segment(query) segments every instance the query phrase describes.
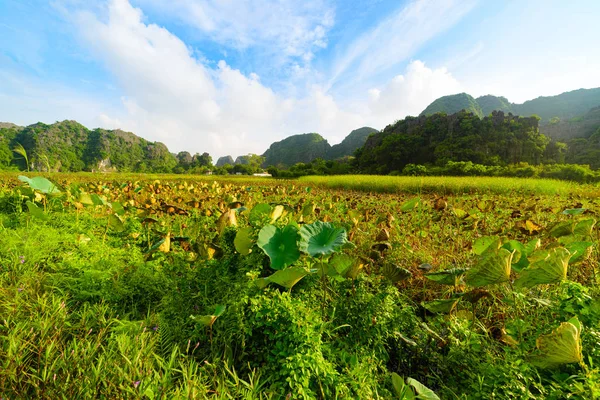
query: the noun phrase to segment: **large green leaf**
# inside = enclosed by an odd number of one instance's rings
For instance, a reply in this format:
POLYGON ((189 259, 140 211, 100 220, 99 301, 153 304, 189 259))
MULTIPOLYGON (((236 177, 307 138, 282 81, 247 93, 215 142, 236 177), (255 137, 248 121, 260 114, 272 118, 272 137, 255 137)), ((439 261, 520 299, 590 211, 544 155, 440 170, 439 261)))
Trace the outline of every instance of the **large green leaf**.
POLYGON ((401 377, 396 373, 392 373, 391 376, 392 383, 397 399, 402 400, 411 400, 415 399, 414 393, 410 386, 406 385, 401 377))
POLYGON ((498 249, 502 245, 500 238, 497 236, 487 236, 476 239, 472 247, 474 253, 478 255, 482 255, 487 251, 494 251, 498 249))
POLYGON ((583 361, 580 335, 582 330, 582 325, 576 317, 566 322, 564 322, 550 334, 540 336, 536 341, 536 346, 540 353, 531 361, 535 365, 544 368, 551 368, 570 363, 580 363, 583 361))
POLYGON ((33 189, 45 194, 56 194, 61 193, 57 186, 53 183, 47 179, 43 177, 39 177, 29 178, 25 176, 18 176, 18 179, 26 183, 33 189))
POLYGON ((384 277, 395 283, 412 277, 411 271, 392 263, 386 263, 382 269, 382 273, 384 277))
POLYGON ((532 263, 527 269, 523 270, 521 274, 515 281, 515 287, 532 287, 539 284, 543 284, 556 283, 566 279, 569 260, 571 256, 570 252, 566 248, 559 247, 548 251, 544 258, 539 259, 532 263))
POLYGON ((208 327, 212 327, 212 326, 219 316, 220 317, 224 313, 226 309, 226 305, 217 305, 213 314, 209 315, 197 316, 190 316, 190 318, 204 326, 208 327))
POLYGON ((460 301, 461 297, 456 297, 449 299, 445 299, 435 300, 423 303, 423 307, 431 312, 436 313, 449 313, 455 308, 456 304, 460 301))
POLYGON ((417 395, 416 399, 423 400, 440 400, 438 396, 430 389, 418 381, 414 379, 409 377, 406 382, 413 388, 417 395))
POLYGON ((501 246, 509 251, 514 252, 512 259, 512 268, 517 271, 521 271, 529 265, 529 262, 527 258, 527 250, 525 246, 520 242, 516 240, 510 240, 501 246))
POLYGON ((571 221, 566 221, 557 224, 552 227, 549 232, 550 236, 554 237, 558 237, 565 236, 573 234, 575 227, 575 222, 571 221))
POLYGON ((480 287, 492 284, 507 282, 510 278, 512 258, 514 253, 502 248, 501 248, 493 252, 486 252, 482 259, 472 268, 466 273, 465 282, 469 285, 475 287, 480 287))
POLYGON ((596 223, 596 220, 592 218, 588 219, 585 219, 578 222, 575 226, 573 231, 574 235, 587 236, 591 235, 593 229, 596 223))
POLYGON ((113 230, 117 232, 121 232, 124 231, 125 227, 122 219, 115 213, 109 215, 108 220, 108 224, 113 230))
POLYGON ((329 262, 334 268, 337 273, 341 276, 346 277, 350 271, 353 266, 357 261, 356 259, 346 254, 338 253, 332 256, 329 262))
POLYGON ((416 197, 418 198, 414 198, 404 203, 400 206, 400 211, 403 212, 407 212, 412 210, 417 207, 420 201, 420 198, 416 197))
POLYGON ((457 268, 459 267, 431 273, 423 275, 428 279, 441 284, 455 286, 459 285, 461 280, 464 275, 469 269, 467 268, 457 268))
POLYGON ((591 253, 591 249, 594 243, 593 242, 577 241, 566 245, 565 248, 571 253, 571 257, 569 259, 569 265, 574 264, 583 261, 588 258, 591 253))
POLYGON ((315 223, 303 225, 300 229, 300 234, 301 238, 299 242, 300 250, 308 254, 313 257, 325 255, 333 253, 339 249, 348 242, 346 232, 344 228, 336 228, 330 223, 316 221, 315 223))
POLYGON ((254 244, 251 238, 252 230, 251 226, 239 229, 234 240, 234 245, 237 252, 243 255, 247 255, 250 254, 252 246, 254 244))
POLYGON ((297 227, 293 225, 288 225, 283 228, 279 228, 273 225, 265 225, 260 231, 258 237, 257 244, 269 257, 271 261, 271 268, 278 270, 287 267, 296 261, 301 256, 297 245, 298 235, 297 227))
POLYGON ((260 289, 264 289, 268 284, 273 283, 277 284, 291 290, 291 288, 303 278, 312 272, 302 267, 291 267, 276 272, 270 276, 265 278, 260 278, 256 280, 256 284, 260 289))
POLYGON ((48 215, 44 213, 43 209, 39 207, 34 203, 30 201, 27 201, 26 204, 29 211, 32 216, 40 219, 45 220, 48 218, 48 215))
POLYGON ((262 221, 271 215, 272 211, 272 207, 268 204, 264 203, 259 203, 253 207, 250 213, 248 218, 250 223, 255 226, 259 226, 262 221))

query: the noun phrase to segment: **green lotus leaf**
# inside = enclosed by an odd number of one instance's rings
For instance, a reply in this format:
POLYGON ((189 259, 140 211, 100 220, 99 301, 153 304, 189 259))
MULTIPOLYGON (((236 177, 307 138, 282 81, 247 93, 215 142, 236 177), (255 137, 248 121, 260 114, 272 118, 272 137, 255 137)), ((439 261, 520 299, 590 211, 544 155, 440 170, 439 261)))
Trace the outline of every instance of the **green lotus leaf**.
POLYGON ((562 214, 567 215, 579 215, 584 213, 587 209, 583 208, 574 208, 572 209, 565 209, 562 213, 562 214))
POLYGON ((571 257, 569 259, 569 265, 575 264, 579 262, 583 261, 588 258, 592 250, 593 242, 588 242, 581 241, 577 242, 572 242, 564 247, 571 253, 571 257))
POLYGON ((217 318, 221 316, 225 311, 227 306, 223 305, 217 305, 213 314, 209 315, 197 316, 190 316, 190 318, 207 327, 212 327, 217 318))
POLYGON ((48 215, 44 213, 43 209, 39 207, 34 203, 30 201, 27 201, 26 204, 30 214, 34 217, 39 219, 46 220, 48 219, 48 215))
POLYGON ((29 178, 25 176, 18 176, 18 179, 26 183, 33 189, 45 194, 57 194, 61 192, 56 185, 47 179, 43 177, 39 177, 29 178))
POLYGON ((456 298, 436 300, 424 303, 423 302, 423 307, 424 307, 431 312, 436 313, 449 313, 455 308, 456 304, 460 301, 461 297, 454 297, 456 298))
POLYGON ((403 212, 407 212, 412 210, 418 206, 420 201, 420 198, 416 197, 418 198, 414 198, 404 203, 400 206, 400 211, 403 212))
POLYGON ((575 223, 572 221, 566 221, 557 224, 552 227, 549 232, 550 236, 558 238, 558 237, 565 236, 573 234, 575 226, 575 223))
POLYGON ((540 336, 536 341, 536 346, 540 353, 531 361, 535 365, 544 368, 551 368, 570 363, 580 363, 583 361, 580 335, 582 330, 582 325, 576 317, 567 322, 563 322, 559 327, 549 334, 540 336))
POLYGON ((418 381, 414 379, 409 377, 406 381, 413 388, 417 395, 416 398, 420 400, 440 400, 440 398, 430 389, 418 381))
POLYGON ((521 274, 515 281, 515 286, 520 288, 525 287, 525 288, 532 287, 539 284, 547 284, 560 282, 566 278, 569 261, 571 254, 566 248, 559 247, 548 251, 546 256, 533 262, 527 269, 523 270, 521 274))
POLYGON ((239 229, 234 240, 234 245, 237 252, 243 255, 249 255, 252 247, 254 243, 251 238, 252 230, 251 226, 239 229))
POLYGON ((125 214, 125 210, 123 206, 120 202, 112 202, 111 205, 112 210, 118 215, 123 215, 125 214))
POLYGON ((260 203, 255 205, 250 212, 248 219, 250 224, 257 226, 260 224, 263 219, 270 216, 272 211, 272 207, 268 204, 264 203, 260 203))
POLYGON ((527 257, 537 250, 541 245, 541 241, 538 237, 538 239, 534 239, 528 242, 524 247, 525 252, 524 253, 527 257))
POLYGON ((313 257, 325 255, 333 253, 339 249, 348 242, 346 232, 344 228, 336 228, 330 223, 316 221, 315 223, 303 225, 300 229, 300 234, 301 238, 299 242, 300 250, 308 254, 313 257))
POLYGON ((487 251, 494 251, 498 249, 502 245, 500 238, 497 236, 489 236, 483 237, 477 239, 473 244, 472 248, 474 253, 478 255, 482 255, 487 251))
POLYGON ((297 283, 303 278, 311 272, 306 269, 302 267, 291 267, 276 272, 268 277, 264 278, 257 279, 256 284, 260 289, 264 289, 268 284, 273 283, 277 284, 286 288, 289 290, 297 283))
POLYGON ((480 287, 509 281, 510 277, 513 253, 503 248, 501 248, 493 252, 486 252, 481 260, 476 265, 468 271, 465 277, 465 282, 469 285, 475 287, 480 287))
POLYGON ((114 213, 108 216, 108 224, 113 230, 117 232, 121 232, 125 229, 123 221, 117 214, 114 213))
POLYGON ((428 279, 441 284, 455 286, 459 285, 461 280, 464 275, 469 269, 467 268, 453 268, 445 270, 431 273, 423 275, 428 279))
POLYGON ((517 271, 520 271, 527 267, 529 264, 526 254, 527 251, 525 246, 520 242, 516 240, 510 240, 502 245, 502 248, 506 249, 514 253, 512 259, 512 268, 517 271))
POLYGON ((260 231, 258 237, 257 244, 269 257, 271 261, 271 268, 279 270, 292 264, 301 256, 297 244, 298 236, 298 230, 296 226, 292 225, 288 225, 283 228, 279 228, 272 225, 265 225, 260 231))
POLYGON ((394 283, 402 281, 412 277, 412 272, 395 264, 391 263, 386 263, 382 269, 382 273, 384 277, 388 279, 394 283))
POLYGON ((391 374, 392 385, 396 394, 396 398, 402 400, 411 400, 415 399, 414 393, 410 386, 406 385, 401 377, 396 373, 391 374))
POLYGON ((331 258, 329 261, 330 265, 332 265, 338 275, 346 277, 350 271, 353 265, 357 263, 356 259, 346 254, 336 253, 331 258))
POLYGON ((592 218, 588 219, 585 219, 578 222, 575 226, 574 231, 573 229, 573 234, 583 236, 587 236, 591 235, 593 229, 596 223, 596 220, 592 218))

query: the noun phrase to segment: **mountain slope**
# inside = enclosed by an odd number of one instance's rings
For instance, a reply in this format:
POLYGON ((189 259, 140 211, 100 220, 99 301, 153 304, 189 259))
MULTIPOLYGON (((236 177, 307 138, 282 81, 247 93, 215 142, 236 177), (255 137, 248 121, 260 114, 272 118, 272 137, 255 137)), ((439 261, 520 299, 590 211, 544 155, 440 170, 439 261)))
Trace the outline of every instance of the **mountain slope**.
POLYGON ((420 115, 423 116, 428 116, 440 112, 448 114, 448 115, 456 113, 462 110, 470 112, 481 118, 484 115, 480 106, 477 102, 471 95, 464 93, 446 96, 437 99, 428 106, 420 115))
POLYGON ((360 172, 374 174, 387 174, 391 172, 401 172, 406 165, 413 164, 445 165, 449 161, 470 161, 477 164, 495 165, 525 162, 532 164, 537 164, 545 160, 544 152, 549 139, 538 133, 538 118, 506 115, 502 112, 493 112, 491 116, 481 119, 470 112, 463 111, 450 115, 436 113, 430 116, 409 117, 385 128, 382 132, 371 135, 363 147, 357 151, 355 161, 360 172))
POLYGON ((547 122, 554 117, 558 117, 562 120, 571 118, 582 115, 592 108, 600 106, 600 88, 592 89, 581 89, 563 93, 559 95, 542 97, 527 101, 522 104, 513 104, 513 113, 524 116, 536 114, 542 118, 542 122, 547 122))
POLYGON ((341 143, 331 146, 327 154, 327 159, 333 160, 354 154, 357 149, 362 147, 370 135, 379 131, 370 127, 363 127, 352 131, 341 143))
MULTIPOLYGON (((66 120, 52 124, 37 123, 23 128, 0 128, 0 143, 2 147, 14 148, 17 144, 21 144, 27 152, 31 169, 35 170, 66 171, 74 171, 91 170, 111 168, 119 171, 158 172, 168 172, 176 165, 177 161, 164 144, 157 142, 150 142, 131 133, 120 130, 89 129, 75 121, 66 120)), ((4 167, 15 165, 23 169, 27 167, 22 157, 12 153, 10 160, 4 160, 4 167)))
POLYGON ((600 128, 600 107, 595 107, 590 110, 584 115, 566 120, 562 120, 541 126, 540 129, 541 133, 555 140, 564 141, 576 138, 588 138, 600 128))
POLYGON ((584 114, 592 108, 600 106, 600 88, 582 89, 567 92, 554 96, 546 96, 527 101, 522 104, 511 103, 504 97, 490 95, 482 96, 476 99, 465 93, 440 97, 432 102, 420 115, 431 115, 438 112, 443 112, 447 114, 452 114, 463 110, 470 111, 481 118, 488 115, 493 111, 509 112, 515 115, 524 116, 538 115, 541 119, 541 125, 549 123, 552 118, 557 117, 561 120, 567 120, 584 114))
POLYGON ((273 143, 263 155, 265 159, 263 166, 280 166, 278 165, 290 166, 300 162, 307 163, 317 158, 326 158, 328 152, 331 147, 327 141, 320 135, 316 133, 307 133, 290 136, 278 142, 273 143))
POLYGON ((476 101, 479 105, 481 109, 484 116, 488 116, 494 111, 502 111, 506 113, 513 112, 512 105, 505 97, 501 97, 490 95, 486 95, 477 98, 476 101))
POLYGON ((227 156, 220 157, 215 165, 217 167, 221 167, 227 164, 231 165, 232 166, 234 165, 234 161, 232 157, 229 155, 227 156))

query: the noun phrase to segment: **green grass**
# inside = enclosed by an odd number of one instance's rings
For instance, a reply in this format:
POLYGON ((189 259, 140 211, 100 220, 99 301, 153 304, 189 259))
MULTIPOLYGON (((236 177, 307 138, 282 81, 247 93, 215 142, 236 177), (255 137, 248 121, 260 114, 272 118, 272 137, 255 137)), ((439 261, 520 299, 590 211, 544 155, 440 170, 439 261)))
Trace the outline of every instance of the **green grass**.
POLYGON ((599 191, 597 187, 562 181, 546 179, 513 178, 497 177, 417 177, 395 176, 351 175, 342 175, 338 176, 308 176, 299 178, 300 183, 311 184, 327 188, 384 193, 436 193, 441 195, 452 194, 486 193, 495 194, 525 193, 530 194, 563 195, 584 192, 597 195, 599 191))
POLYGON ((50 177, 64 186, 62 193, 47 198, 27 192, 15 173, 0 183, 0 398, 129 398, 306 399, 393 398, 392 373, 416 379, 445 399, 600 398, 600 313, 598 228, 586 232, 579 224, 600 215, 600 201, 589 196, 596 188, 553 181, 488 178, 325 177, 319 185, 314 177, 293 181, 247 177, 200 177, 172 175, 109 174, 55 174, 50 177), (577 241, 594 242, 586 258, 568 267, 567 281, 514 290, 511 282, 522 275, 514 263, 510 282, 475 288, 460 280, 451 285, 428 279, 421 267, 428 265, 432 272, 477 267, 481 261, 475 250, 489 239, 512 246, 539 242, 539 254, 577 241), (290 290, 273 283, 262 291, 257 280, 276 273, 269 258, 257 244, 263 224, 302 226, 325 220, 344 228, 352 245, 336 250, 343 260, 362 266, 355 279, 343 279, 330 269, 323 277, 314 272, 334 259, 303 255, 292 265, 312 271, 290 290), (582 361, 552 369, 538 368, 530 362, 537 353, 536 340, 576 316, 584 326, 581 336, 582 361), (251 254, 243 255, 236 250, 237 231, 250 228, 251 254), (236 212, 237 227, 221 216, 235 200, 245 205, 236 212), (459 298, 452 312, 432 311, 426 305, 459 298), (372 192, 331 190, 326 183, 361 185, 372 192), (78 204, 80 191, 106 199, 104 204, 78 204), (199 318, 210 317, 219 304, 226 309, 208 328, 199 318), (558 236, 553 227, 559 224, 580 234, 558 236), (168 234, 171 238, 170 250, 152 251, 168 234), (48 218, 30 212, 25 201, 35 202, 48 218), (285 205, 276 221, 269 209, 268 205, 285 205), (167 203, 185 209, 187 213, 173 213, 167 203), (566 209, 580 209, 581 213, 562 213, 566 209), (587 196, 555 195, 582 192, 587 196), (113 224, 117 214, 123 225, 113 224))

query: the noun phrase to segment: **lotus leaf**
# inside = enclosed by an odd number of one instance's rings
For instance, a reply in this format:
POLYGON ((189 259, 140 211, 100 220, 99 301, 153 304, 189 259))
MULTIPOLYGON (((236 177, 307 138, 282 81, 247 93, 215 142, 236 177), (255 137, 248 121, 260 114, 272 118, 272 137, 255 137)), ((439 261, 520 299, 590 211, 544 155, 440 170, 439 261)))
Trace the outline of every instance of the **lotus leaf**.
POLYGON ((300 228, 300 234, 301 238, 299 242, 300 250, 308 254, 313 257, 325 255, 333 253, 339 249, 348 242, 346 232, 344 228, 336 228, 330 223, 318 221, 312 224, 306 224, 300 228))
POLYGON ((293 264, 300 256, 297 243, 298 237, 298 230, 296 226, 292 225, 288 225, 283 228, 279 228, 272 225, 265 225, 260 231, 258 237, 257 244, 269 257, 271 261, 271 268, 279 270, 293 264))
POLYGON ((466 274, 465 281, 468 285, 475 287, 480 287, 492 284, 507 282, 510 278, 512 258, 514 253, 500 247, 497 251, 485 253, 484 257, 478 262, 476 266, 470 269, 466 274))

